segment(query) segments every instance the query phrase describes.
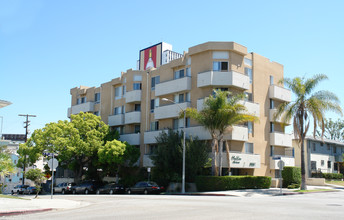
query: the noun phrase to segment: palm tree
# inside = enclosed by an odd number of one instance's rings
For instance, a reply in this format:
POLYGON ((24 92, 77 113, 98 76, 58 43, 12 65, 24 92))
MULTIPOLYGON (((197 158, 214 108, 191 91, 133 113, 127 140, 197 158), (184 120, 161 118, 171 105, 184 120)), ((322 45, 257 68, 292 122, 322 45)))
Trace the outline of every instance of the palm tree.
POLYGON ((0 147, 0 177, 5 177, 5 176, 10 174, 16 172, 16 169, 14 164, 11 158, 10 153, 5 150, 5 147, 0 147))
POLYGON ((314 92, 315 87, 323 80, 328 79, 326 75, 322 74, 318 74, 313 77, 308 79, 297 77, 292 79, 286 78, 280 81, 280 83, 284 83, 295 95, 296 100, 289 103, 282 103, 278 108, 275 117, 276 118, 282 115, 282 121, 285 122, 293 119, 293 127, 295 138, 299 140, 299 144, 301 147, 301 176, 302 174, 301 190, 305 190, 306 186, 305 182, 306 178, 305 162, 304 141, 309 128, 310 120, 312 117, 314 124, 314 136, 318 125, 321 129, 321 136, 323 137, 324 130, 325 112, 328 111, 333 111, 342 115, 342 111, 340 106, 338 97, 334 94, 328 91, 320 91, 314 92))
MULTIPOLYGON (((256 121, 259 119, 257 117, 246 113, 246 107, 238 102, 244 99, 245 95, 243 94, 231 95, 231 93, 226 91, 214 90, 215 95, 213 96, 211 95, 205 99, 202 110, 198 111, 194 108, 186 108, 186 115, 190 117, 206 128, 210 133, 212 140, 211 144, 212 150, 212 174, 217 176, 221 173, 222 165, 221 151, 219 161, 220 166, 217 165, 217 154, 219 154, 219 149, 222 150, 223 146, 224 134, 229 131, 232 127, 234 125, 240 124, 251 121, 256 121), (217 168, 217 167, 219 167, 219 172, 217 168)), ((228 166, 230 162, 229 159, 229 147, 227 143, 226 148, 228 160, 228 166)))

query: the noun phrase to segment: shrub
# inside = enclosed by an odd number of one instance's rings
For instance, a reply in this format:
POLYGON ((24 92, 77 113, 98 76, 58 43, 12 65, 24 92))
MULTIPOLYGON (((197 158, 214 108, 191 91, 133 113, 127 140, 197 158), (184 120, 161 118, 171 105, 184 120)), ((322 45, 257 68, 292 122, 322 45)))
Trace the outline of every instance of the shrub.
POLYGON ((282 171, 283 185, 284 188, 288 187, 290 185, 297 184, 301 184, 301 168, 297 167, 290 167, 286 166, 288 167, 284 167, 282 171))
POLYGON ((293 189, 300 188, 300 184, 291 184, 290 186, 289 184, 287 188, 289 189, 293 189))
POLYGON ((197 177, 196 178, 196 185, 198 190, 201 191, 220 191, 225 190, 246 189, 256 189, 269 188, 271 184, 271 177, 261 176, 199 176, 197 177))
POLYGON ((312 173, 312 177, 317 178, 333 179, 343 179, 343 174, 339 173, 312 173))

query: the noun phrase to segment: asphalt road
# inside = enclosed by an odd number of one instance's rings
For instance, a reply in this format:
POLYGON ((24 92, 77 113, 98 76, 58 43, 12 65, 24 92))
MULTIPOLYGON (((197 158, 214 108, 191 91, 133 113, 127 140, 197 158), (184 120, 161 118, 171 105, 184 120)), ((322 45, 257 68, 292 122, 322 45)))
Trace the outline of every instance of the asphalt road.
POLYGON ((281 219, 342 219, 344 214, 344 192, 316 193, 299 195, 283 196, 247 197, 217 196, 183 196, 161 195, 60 195, 56 195, 55 198, 68 199, 78 201, 82 201, 86 206, 74 209, 56 210, 47 212, 17 216, 6 217, 6 219, 91 219, 160 219, 176 219, 180 220, 189 219, 281 219))

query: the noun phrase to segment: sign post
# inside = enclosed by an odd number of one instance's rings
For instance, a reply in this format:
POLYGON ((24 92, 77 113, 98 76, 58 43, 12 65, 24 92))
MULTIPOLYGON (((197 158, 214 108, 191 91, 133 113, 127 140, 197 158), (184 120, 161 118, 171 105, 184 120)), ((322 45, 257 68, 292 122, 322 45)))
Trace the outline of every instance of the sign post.
POLYGON ((53 186, 54 182, 54 170, 58 167, 58 163, 57 159, 54 158, 54 153, 50 153, 48 154, 49 156, 52 155, 52 159, 49 160, 48 163, 49 168, 52 170, 51 183, 51 199, 53 199, 53 190, 54 186, 53 188, 54 184, 53 186))
POLYGON ((284 162, 281 157, 282 156, 277 155, 275 157, 274 155, 272 159, 275 160, 279 160, 278 164, 279 170, 279 174, 280 178, 279 176, 280 186, 280 192, 281 196, 283 194, 282 191, 282 182, 283 180, 282 175, 282 171, 284 167, 284 162))

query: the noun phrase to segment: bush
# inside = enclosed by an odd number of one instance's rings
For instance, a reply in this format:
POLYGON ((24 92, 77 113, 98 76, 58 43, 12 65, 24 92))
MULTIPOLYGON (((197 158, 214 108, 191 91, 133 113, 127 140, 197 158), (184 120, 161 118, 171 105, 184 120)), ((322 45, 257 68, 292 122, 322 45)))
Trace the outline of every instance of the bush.
POLYGON ((333 179, 343 179, 343 174, 339 173, 312 173, 312 177, 317 178, 333 179))
POLYGON ((293 189, 300 188, 300 184, 291 184, 290 186, 289 184, 287 188, 289 189, 293 189))
POLYGON ((284 167, 282 171, 283 185, 284 188, 288 187, 290 185, 296 184, 300 185, 301 183, 301 168, 299 167, 284 167))
POLYGON ((271 184, 271 177, 261 176, 199 176, 197 177, 196 178, 196 185, 198 190, 201 191, 221 191, 225 190, 246 189, 256 189, 269 188, 271 184))

